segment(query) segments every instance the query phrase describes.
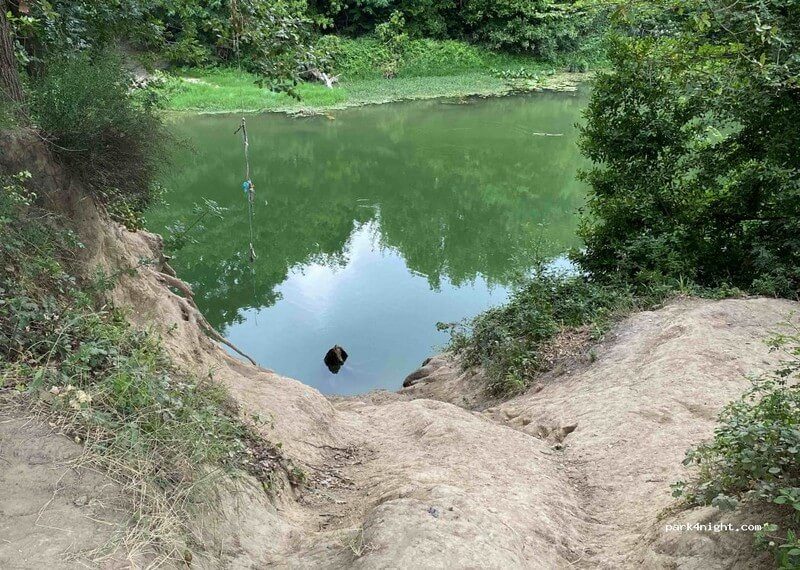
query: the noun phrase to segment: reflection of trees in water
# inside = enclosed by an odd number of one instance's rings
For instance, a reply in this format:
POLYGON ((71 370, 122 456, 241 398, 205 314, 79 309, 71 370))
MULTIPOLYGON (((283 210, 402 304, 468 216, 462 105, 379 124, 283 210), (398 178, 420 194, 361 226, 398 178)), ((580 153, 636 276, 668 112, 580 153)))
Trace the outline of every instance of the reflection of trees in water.
POLYGON ((241 186, 242 150, 229 127, 237 122, 232 117, 195 117, 180 129, 193 141, 199 152, 171 183, 170 207, 151 215, 151 227, 161 230, 172 218, 187 215, 193 202, 205 196, 231 208, 223 222, 211 224, 195 243, 178 253, 177 264, 182 275, 195 286, 200 304, 211 322, 220 327, 237 321, 241 308, 272 305, 277 299, 276 289, 292 269, 312 263, 343 266, 347 260, 347 244, 355 226, 371 221, 379 221, 381 246, 398 250, 412 271, 426 275, 431 286, 438 287, 443 277, 457 285, 473 281, 479 273, 492 283, 507 283, 514 275, 530 266, 533 256, 559 253, 573 243, 574 212, 583 200, 583 188, 573 179, 579 160, 572 124, 577 120, 581 102, 561 96, 526 101, 503 99, 462 107, 434 103, 365 108, 339 114, 336 122, 321 118, 299 120, 282 117, 250 118, 253 179, 257 184, 256 244, 259 255, 252 272, 246 256, 248 233, 245 200, 236 190, 241 186), (531 132, 564 132, 564 137, 536 137, 531 132))

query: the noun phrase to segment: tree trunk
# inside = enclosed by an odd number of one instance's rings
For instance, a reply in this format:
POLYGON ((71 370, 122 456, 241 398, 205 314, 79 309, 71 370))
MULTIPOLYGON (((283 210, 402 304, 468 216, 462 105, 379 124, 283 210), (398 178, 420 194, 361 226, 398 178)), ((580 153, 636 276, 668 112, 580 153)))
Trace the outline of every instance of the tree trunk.
POLYGON ((18 70, 18 63, 15 56, 11 27, 6 16, 6 12, 10 10, 10 6, 6 0, 0 0, 0 96, 17 104, 22 104, 24 96, 18 70))

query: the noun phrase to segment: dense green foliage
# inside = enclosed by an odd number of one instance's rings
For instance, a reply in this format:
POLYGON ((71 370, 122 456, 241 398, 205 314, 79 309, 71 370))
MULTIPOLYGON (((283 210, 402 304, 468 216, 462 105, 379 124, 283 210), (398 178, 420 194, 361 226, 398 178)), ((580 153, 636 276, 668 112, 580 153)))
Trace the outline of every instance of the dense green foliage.
POLYGON ((800 51, 800 4, 791 1, 773 0, 734 7, 718 2, 661 3, 642 18, 634 35, 617 35, 610 51, 612 69, 598 77, 586 118, 581 148, 598 165, 584 175, 593 188, 582 233, 587 250, 576 257, 584 268, 598 276, 623 276, 636 282, 683 278, 709 287, 728 283, 756 293, 797 296, 800 291, 800 149, 800 51))
POLYGON ((466 0, 462 2, 451 0, 438 1, 428 0, 359 0, 351 3, 338 0, 309 0, 310 12, 319 15, 336 31, 357 35, 378 31, 385 23, 402 19, 405 32, 412 38, 459 39, 482 43, 494 49, 514 51, 547 58, 552 58, 563 52, 576 50, 587 37, 597 33, 604 14, 601 2, 538 0, 466 0))
MULTIPOLYGON (((258 74, 260 81, 274 89, 291 92, 308 67, 325 67, 325 54, 313 47, 314 27, 306 15, 305 3, 301 0, 240 0, 205 2, 185 0, 78 0, 45 2, 33 0, 28 14, 16 14, 12 19, 17 36, 20 58, 34 74, 47 73, 48 61, 56 54, 69 56, 90 48, 97 49, 121 43, 157 58, 164 57, 170 62, 182 65, 236 64, 258 74)), ((142 53, 141 58, 146 61, 148 57, 142 53)))
MULTIPOLYGON (((132 328, 123 312, 110 308, 102 297, 118 276, 99 275, 93 282, 84 283, 69 270, 74 251, 80 247, 73 234, 63 228, 63 221, 33 205, 37 197, 30 189, 27 175, 0 178, 0 330, 0 394, 24 393, 44 407, 49 417, 78 442, 84 443, 91 457, 145 501, 137 507, 136 531, 160 535, 164 515, 179 517, 178 524, 190 521, 187 507, 200 498, 210 470, 241 468, 269 482, 275 455, 248 425, 244 424, 223 389, 213 379, 188 376, 172 366, 157 335, 132 328)), ((142 538, 170 539, 162 535, 142 538)))
POLYGON ((209 2, 176 0, 32 1, 28 13, 13 16, 21 60, 37 73, 45 72, 48 57, 122 42, 137 51, 146 62, 151 55, 181 66, 235 65, 257 74, 268 86, 290 92, 310 68, 327 69, 331 67, 330 47, 337 42, 331 32, 351 37, 368 36, 377 39, 385 53, 381 66, 389 77, 407 39, 461 40, 480 43, 490 48, 550 59, 576 50, 600 34, 605 12, 602 2, 538 0, 469 0, 465 2, 421 0, 360 0, 350 3, 333 0, 236 0, 209 2))
POLYGON ((772 374, 754 379, 752 389, 741 398, 728 405, 720 415, 720 423, 712 440, 689 451, 684 464, 699 466, 699 475, 690 483, 680 482, 674 486, 676 496, 682 496, 691 503, 716 505, 722 508, 733 508, 741 501, 758 501, 778 505, 788 524, 781 535, 776 534, 778 527, 772 524, 760 538, 766 545, 773 547, 779 568, 800 568, 800 540, 797 535, 800 524, 800 384, 800 335, 778 337, 773 341, 775 346, 789 349, 790 359, 772 374))
POLYGON ((550 0, 471 0, 463 5, 462 14, 464 25, 464 33, 470 38, 484 42, 497 49, 507 49, 517 51, 525 51, 541 57, 551 58, 563 51, 571 51, 577 49, 581 35, 585 32, 584 14, 577 10, 573 3, 557 3, 550 0))
POLYGON ((308 0, 309 12, 315 16, 325 29, 331 29, 350 36, 357 36, 373 32, 376 26, 388 20, 393 12, 399 12, 409 24, 409 33, 415 37, 427 37, 439 39, 450 37, 452 22, 449 21, 454 14, 455 2, 448 0, 356 0, 351 2, 339 0, 308 0))
POLYGON ((199 3, 188 0, 182 0, 175 2, 159 2, 155 12, 158 16, 167 56, 174 64, 199 66, 220 62, 234 64, 257 74, 265 84, 274 89, 294 93, 294 89, 306 68, 327 68, 327 54, 314 46, 312 24, 306 15, 305 2, 301 0, 237 0, 226 2, 199 3))
POLYGON ((120 40, 126 40, 140 44, 151 44, 157 40, 159 31, 156 21, 151 17, 152 0, 102 0, 98 1, 78 0, 27 0, 28 12, 12 15, 11 21, 16 31, 20 56, 25 63, 35 63, 37 68, 46 64, 47 58, 53 54, 68 54, 83 50, 100 48, 120 40))
POLYGON ((31 82, 29 106, 33 119, 61 162, 82 180, 109 209, 114 216, 131 227, 138 227, 140 215, 150 203, 157 188, 156 180, 166 152, 169 137, 147 93, 129 94, 129 77, 123 70, 118 56, 111 52, 87 52, 71 58, 62 58, 51 61, 46 75, 31 82))

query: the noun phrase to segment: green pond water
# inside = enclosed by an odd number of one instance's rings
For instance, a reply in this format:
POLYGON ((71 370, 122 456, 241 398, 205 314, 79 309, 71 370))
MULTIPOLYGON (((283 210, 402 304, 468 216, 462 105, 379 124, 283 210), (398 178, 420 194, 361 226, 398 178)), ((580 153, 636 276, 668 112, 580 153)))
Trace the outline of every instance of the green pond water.
POLYGON ((208 198, 227 208, 222 219, 208 219, 191 243, 176 253, 173 264, 181 277, 193 286, 199 307, 218 330, 265 367, 300 380, 328 394, 355 394, 378 388, 398 389, 406 375, 447 342, 447 334, 436 329, 436 322, 456 322, 503 302, 516 278, 530 269, 532 260, 546 256, 556 259, 576 243, 577 209, 584 203, 585 187, 574 178, 582 162, 576 144, 576 128, 586 97, 580 93, 535 95, 482 100, 410 102, 337 111, 327 116, 300 119, 274 114, 247 116, 253 181, 256 187, 254 239, 258 259, 251 265, 247 254, 249 237, 242 140, 234 132, 241 119, 233 115, 194 115, 175 119, 174 132, 192 147, 180 151, 165 182, 167 203, 149 213, 148 228, 162 233, 177 220, 192 220, 192 205, 208 198), (346 365, 335 376, 323 365, 324 354, 337 343, 350 353, 346 365))

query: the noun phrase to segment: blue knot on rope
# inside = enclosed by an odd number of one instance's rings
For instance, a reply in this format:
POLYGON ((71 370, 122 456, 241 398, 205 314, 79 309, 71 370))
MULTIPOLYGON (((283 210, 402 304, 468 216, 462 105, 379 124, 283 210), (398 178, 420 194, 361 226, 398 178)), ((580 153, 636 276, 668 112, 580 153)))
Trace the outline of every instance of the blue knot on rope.
POLYGON ((250 190, 252 188, 253 184, 251 180, 245 180, 242 185, 244 193, 247 194, 250 190))

